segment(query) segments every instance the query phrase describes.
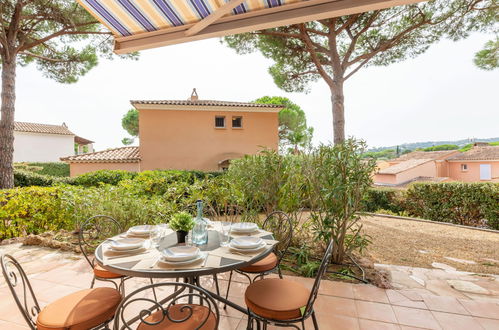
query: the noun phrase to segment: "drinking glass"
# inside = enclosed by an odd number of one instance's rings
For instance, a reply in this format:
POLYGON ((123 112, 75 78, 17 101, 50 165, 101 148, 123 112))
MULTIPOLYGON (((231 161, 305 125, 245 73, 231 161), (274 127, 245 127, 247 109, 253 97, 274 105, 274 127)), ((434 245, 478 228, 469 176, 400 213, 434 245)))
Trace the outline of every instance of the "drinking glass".
POLYGON ((150 233, 150 238, 151 244, 153 248, 158 248, 159 246, 159 244, 163 235, 163 231, 159 226, 155 226, 155 227, 150 233))
POLYGON ((229 222, 220 222, 218 228, 219 242, 220 240, 220 246, 225 247, 229 245, 230 241, 230 233, 231 223, 229 222))

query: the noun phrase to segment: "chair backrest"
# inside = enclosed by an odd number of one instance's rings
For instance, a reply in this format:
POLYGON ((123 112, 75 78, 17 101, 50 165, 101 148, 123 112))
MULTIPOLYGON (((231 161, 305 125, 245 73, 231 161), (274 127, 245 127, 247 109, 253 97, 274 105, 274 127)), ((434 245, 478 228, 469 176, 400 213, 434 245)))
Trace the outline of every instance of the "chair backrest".
POLYGON ((317 297, 322 278, 326 272, 332 256, 333 248, 333 239, 329 243, 327 248, 323 257, 315 279, 304 313, 304 317, 312 312, 314 303, 317 297))
POLYGON ((28 325, 32 329, 36 329, 36 317, 40 311, 39 305, 30 283, 24 271, 19 263, 11 255, 1 255, 1 266, 3 275, 16 303, 28 325))
POLYGON ((93 269, 95 261, 91 255, 100 243, 107 239, 117 235, 123 232, 123 229, 119 222, 110 216, 102 215, 96 215, 86 220, 79 228, 78 243, 82 253, 93 269))
POLYGON ((274 246, 274 251, 278 257, 279 263, 284 256, 288 249, 292 239, 293 231, 293 224, 291 218, 285 213, 281 211, 274 211, 268 215, 264 222, 262 227, 263 229, 273 233, 274 238, 280 242, 274 246))
POLYGON ((181 328, 199 329, 203 327, 207 329, 218 329, 220 315, 218 307, 216 302, 207 291, 201 288, 187 283, 171 282, 165 282, 148 285, 133 292, 123 299, 116 311, 114 321, 114 330, 128 329, 136 329, 140 324, 152 326, 165 322, 175 325, 176 323, 181 328), (151 291, 148 296, 146 291, 155 290, 157 299, 153 299, 151 291), (185 323, 183 328, 181 323, 185 323))

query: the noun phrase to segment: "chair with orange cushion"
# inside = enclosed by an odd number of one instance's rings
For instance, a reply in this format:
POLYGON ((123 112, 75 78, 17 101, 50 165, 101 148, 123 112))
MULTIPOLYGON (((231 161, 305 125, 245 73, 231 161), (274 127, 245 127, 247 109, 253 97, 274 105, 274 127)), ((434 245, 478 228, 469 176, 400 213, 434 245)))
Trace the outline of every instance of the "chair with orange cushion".
MULTIPOLYGON (((236 270, 236 272, 247 277, 252 284, 254 282, 259 278, 263 279, 265 275, 267 275, 276 270, 282 280, 282 275, 280 267, 280 263, 291 243, 293 231, 293 224, 289 216, 285 213, 281 211, 277 211, 270 213, 263 224, 262 229, 272 232, 275 239, 280 242, 274 246, 273 252, 263 259, 243 268, 236 270), (251 279, 250 274, 258 274, 251 279)), ((228 298, 233 272, 231 271, 230 273, 226 295, 226 299, 228 298)))
POLYGON ((149 330, 171 329, 180 330, 191 330, 195 329, 206 330, 214 330, 219 328, 219 322, 220 316, 218 307, 216 302, 209 293, 200 287, 185 283, 173 282, 163 282, 146 286, 135 291, 130 294, 121 302, 116 311, 113 329, 116 330, 126 329, 149 330), (156 290, 159 299, 152 299, 145 292, 150 289, 156 290))
POLYGON ((115 236, 123 232, 123 229, 117 220, 109 216, 103 215, 96 215, 88 219, 80 226, 78 240, 79 246, 82 253, 92 269, 94 276, 91 283, 90 288, 93 288, 96 280, 101 281, 109 282, 113 283, 117 290, 121 291, 124 297, 125 294, 124 281, 130 278, 126 276, 111 272, 105 269, 96 263, 93 254, 97 246, 107 239, 115 236), (118 279, 119 285, 114 281, 118 279))
POLYGON ((113 319, 116 310, 122 298, 118 290, 111 288, 98 288, 82 290, 73 293, 64 297, 60 298, 41 309, 35 295, 27 276, 21 266, 14 258, 9 255, 1 255, 1 266, 3 275, 18 307, 30 329, 47 330, 88 329, 109 329, 108 323, 113 319))
POLYGON ((298 328, 294 323, 301 323, 303 329, 305 329, 305 320, 311 316, 314 324, 314 328, 318 330, 318 325, 313 307, 316 299, 322 278, 326 271, 333 252, 333 241, 331 241, 328 246, 324 255, 311 290, 307 289, 305 286, 298 282, 279 278, 263 279, 250 284, 245 291, 245 302, 247 306, 249 315, 247 328, 252 330, 254 321, 257 321, 258 329, 261 321, 265 330, 269 323, 279 326, 290 326, 298 328))

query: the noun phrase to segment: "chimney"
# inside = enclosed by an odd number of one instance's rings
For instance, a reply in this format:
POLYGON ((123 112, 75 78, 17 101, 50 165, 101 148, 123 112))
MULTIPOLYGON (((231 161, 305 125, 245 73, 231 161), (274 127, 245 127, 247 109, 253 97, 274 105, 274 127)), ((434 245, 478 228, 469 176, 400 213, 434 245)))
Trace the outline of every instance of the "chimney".
POLYGON ((192 95, 191 93, 190 100, 193 101, 197 101, 199 98, 197 93, 196 88, 193 88, 192 95))

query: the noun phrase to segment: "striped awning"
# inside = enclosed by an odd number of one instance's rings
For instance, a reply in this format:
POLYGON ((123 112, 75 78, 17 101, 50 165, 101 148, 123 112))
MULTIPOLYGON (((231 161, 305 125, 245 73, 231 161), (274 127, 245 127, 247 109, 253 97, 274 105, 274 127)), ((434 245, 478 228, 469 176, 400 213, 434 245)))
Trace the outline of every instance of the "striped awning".
POLYGON ((81 5, 109 29, 115 37, 115 53, 124 53, 183 42, 257 30, 356 13, 416 2, 423 0, 77 0, 81 5))

